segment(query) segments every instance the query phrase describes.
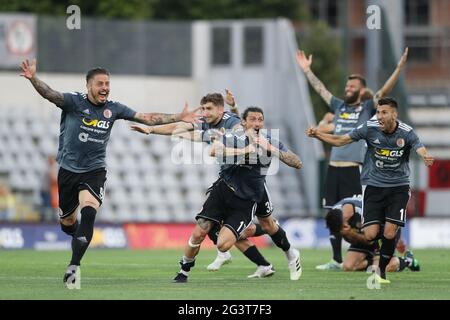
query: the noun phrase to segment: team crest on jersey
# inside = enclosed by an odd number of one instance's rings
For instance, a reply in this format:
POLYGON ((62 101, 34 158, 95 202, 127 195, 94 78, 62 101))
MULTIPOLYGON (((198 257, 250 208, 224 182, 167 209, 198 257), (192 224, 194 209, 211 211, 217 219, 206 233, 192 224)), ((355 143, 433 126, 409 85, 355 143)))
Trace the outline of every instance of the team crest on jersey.
POLYGON ((401 148, 404 147, 405 143, 405 140, 402 138, 400 138, 396 140, 396 142, 397 146, 401 148))
POLYGON ((112 114, 111 110, 107 109, 105 109, 103 113, 104 117, 108 119, 111 118, 112 114))

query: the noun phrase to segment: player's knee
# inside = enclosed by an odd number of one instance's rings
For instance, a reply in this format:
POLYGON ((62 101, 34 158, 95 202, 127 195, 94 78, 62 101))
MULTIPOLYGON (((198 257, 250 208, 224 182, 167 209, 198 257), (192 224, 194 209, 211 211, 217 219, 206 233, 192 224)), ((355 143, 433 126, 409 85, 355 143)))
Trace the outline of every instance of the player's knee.
POLYGON ((395 238, 397 231, 396 229, 386 229, 388 228, 385 229, 383 234, 384 238, 391 240, 395 238))
POLYGON ((374 241, 377 237, 378 232, 375 230, 364 230, 364 236, 367 241, 374 241))
POLYGON ((77 220, 75 216, 76 215, 71 215, 65 218, 60 219, 60 222, 61 226, 71 226, 75 224, 77 220))
POLYGON ((245 239, 251 237, 255 234, 256 228, 257 227, 253 224, 251 224, 248 228, 247 227, 241 236, 241 239, 245 239))
POLYGON ((100 205, 98 201, 90 200, 84 200, 80 202, 80 207, 83 208, 89 206, 97 210, 99 209, 100 205))
POLYGON ((344 261, 343 264, 342 269, 343 267, 343 271, 350 272, 350 271, 354 271, 355 267, 354 269, 354 263, 348 261, 344 261))

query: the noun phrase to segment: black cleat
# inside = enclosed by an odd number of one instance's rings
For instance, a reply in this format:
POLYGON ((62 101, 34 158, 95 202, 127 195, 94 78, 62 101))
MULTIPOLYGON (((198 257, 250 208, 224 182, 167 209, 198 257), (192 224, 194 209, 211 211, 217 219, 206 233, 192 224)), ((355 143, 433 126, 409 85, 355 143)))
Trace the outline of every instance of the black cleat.
POLYGON ((174 278, 172 282, 177 283, 186 283, 188 279, 188 276, 187 276, 180 272, 180 273, 177 274, 175 278, 174 278))
POLYGON ((408 250, 407 252, 406 250, 404 257, 407 262, 407 266, 411 271, 416 272, 420 271, 420 266, 419 262, 414 256, 412 252, 408 250))

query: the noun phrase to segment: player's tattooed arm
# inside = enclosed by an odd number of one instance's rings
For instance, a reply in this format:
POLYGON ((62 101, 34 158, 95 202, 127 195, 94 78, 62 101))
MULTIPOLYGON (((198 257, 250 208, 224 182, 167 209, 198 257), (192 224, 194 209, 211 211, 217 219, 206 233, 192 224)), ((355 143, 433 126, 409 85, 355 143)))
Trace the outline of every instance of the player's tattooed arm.
POLYGON ((312 54, 307 59, 303 50, 299 50, 296 57, 298 64, 305 74, 309 82, 314 89, 322 98, 326 102, 329 107, 331 103, 332 95, 325 86, 314 74, 310 69, 312 62, 312 54))
POLYGON ((344 223, 341 233, 345 240, 349 242, 350 243, 356 243, 365 245, 369 245, 372 243, 368 241, 367 240, 364 235, 360 233, 355 229, 350 227, 348 224, 344 223))
POLYGON ((39 79, 36 75, 37 63, 35 58, 31 62, 27 59, 21 63, 21 67, 22 71, 20 75, 24 77, 30 81, 38 93, 44 98, 57 105, 58 106, 62 106, 64 103, 64 98, 63 94, 50 88, 46 83, 39 79))
POLYGON ((400 59, 396 68, 389 78, 385 83, 381 89, 377 91, 373 98, 375 107, 377 106, 378 100, 390 93, 393 88, 397 82, 398 79, 402 70, 406 64, 407 60, 408 52, 408 47, 406 47, 402 56, 400 59))
POLYGON ((137 112, 134 118, 135 121, 150 126, 158 125, 167 124, 175 122, 188 122, 193 124, 199 122, 200 115, 198 114, 200 107, 196 108, 191 111, 188 108, 188 104, 186 103, 181 113, 177 114, 152 113, 147 113, 137 112))
POLYGON ((279 151, 278 156, 280 160, 284 163, 289 166, 297 169, 301 169, 303 164, 299 157, 294 153, 292 151, 288 150, 289 151, 279 151))
POLYGON ((38 93, 43 97, 58 106, 62 106, 64 103, 64 98, 63 94, 50 88, 47 84, 35 76, 34 77, 30 79, 30 81, 38 93))

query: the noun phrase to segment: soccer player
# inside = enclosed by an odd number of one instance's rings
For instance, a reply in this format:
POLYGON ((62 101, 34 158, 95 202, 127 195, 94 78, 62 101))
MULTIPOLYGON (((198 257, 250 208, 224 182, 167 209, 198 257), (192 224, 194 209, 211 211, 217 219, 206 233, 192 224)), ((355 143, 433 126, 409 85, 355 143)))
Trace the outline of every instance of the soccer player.
MULTIPOLYGON (((362 200, 361 196, 355 196, 342 199, 328 212, 325 219, 327 227, 334 233, 340 233, 346 241, 351 244, 343 260, 343 271, 355 271, 366 270, 369 265, 378 265, 379 261, 378 242, 371 242, 367 241, 362 233, 361 227, 362 213, 362 200)), ((417 260, 411 251, 404 251, 404 257, 393 256, 386 268, 387 272, 403 271, 407 266, 411 271, 420 271, 420 266, 417 260)), ((400 229, 396 238, 396 243, 400 238, 400 229)))
POLYGON ((72 257, 64 276, 63 281, 69 289, 80 288, 80 262, 87 249, 92 238, 97 211, 101 205, 104 197, 106 176, 106 165, 105 160, 106 148, 114 122, 120 119, 135 121, 148 125, 154 125, 182 121, 194 122, 198 120, 197 109, 191 112, 186 108, 179 114, 144 113, 135 111, 120 103, 108 100, 108 96, 110 92, 110 79, 109 72, 102 68, 95 68, 88 71, 86 77, 87 94, 74 92, 68 93, 61 93, 52 89, 36 76, 36 59, 31 62, 27 60, 22 62, 22 76, 29 80, 38 93, 43 97, 62 109, 60 127, 59 146, 57 160, 60 167, 58 174, 59 204, 61 211, 59 217, 62 231, 72 237, 72 257), (77 208, 80 208, 81 222, 77 221, 77 208))
MULTIPOLYGON (((374 113, 377 100, 390 92, 394 86, 407 60, 408 48, 406 48, 395 70, 380 90, 374 95, 373 99, 362 100, 367 91, 365 79, 359 75, 349 75, 346 83, 344 101, 331 94, 324 85, 314 74, 311 70, 312 60, 312 54, 307 59, 303 51, 297 51, 297 60, 298 64, 305 74, 309 82, 314 89, 322 98, 330 108, 330 112, 334 114, 332 126, 329 113, 321 122, 320 130, 334 130, 335 135, 344 135, 371 118, 374 113)), ((341 199, 362 193, 360 182, 360 166, 363 161, 366 150, 364 142, 354 142, 342 148, 332 148, 329 165, 327 170, 323 203, 324 208, 329 208, 341 199)), ((327 263, 315 267, 320 270, 338 270, 342 268, 342 255, 341 250, 342 236, 338 234, 330 234, 330 241, 333 253, 333 259, 327 263)))
POLYGON ((313 137, 337 147, 343 146, 364 139, 369 147, 365 156, 361 176, 361 183, 364 187, 363 194, 364 207, 363 214, 363 225, 365 240, 373 241, 381 237, 382 243, 380 250, 380 275, 378 279, 380 283, 390 283, 385 274, 386 268, 395 250, 395 237, 399 228, 404 226, 406 218, 406 206, 410 197, 409 180, 410 171, 409 166, 409 156, 412 148, 423 160, 426 166, 432 166, 434 159, 427 151, 412 128, 408 125, 398 120, 398 105, 394 98, 383 98, 378 101, 376 115, 378 120, 369 120, 347 134, 343 135, 333 135, 321 132, 314 128, 307 129, 307 136, 313 137), (381 223, 385 225, 383 233, 379 235, 381 223))
MULTIPOLYGON (((245 130, 240 130, 233 135, 227 133, 221 141, 215 140, 211 148, 210 155, 220 158, 221 154, 227 165, 221 167, 220 177, 213 185, 200 213, 196 216, 197 222, 189 240, 181 262, 181 269, 175 278, 174 282, 186 282, 191 268, 193 267, 202 242, 212 227, 213 223, 224 223, 218 235, 217 246, 220 251, 224 252, 230 249, 241 236, 247 227, 251 224, 257 203, 262 200, 265 188, 265 175, 270 163, 271 157, 276 156, 284 163, 297 169, 301 169, 301 162, 297 155, 285 148, 283 144, 263 135, 260 131, 264 125, 264 118, 263 111, 256 107, 249 107, 243 114, 242 124, 245 130), (249 161, 249 154, 256 154, 257 148, 265 152, 265 158, 262 162, 263 156, 257 156, 255 161, 249 161)), ((293 260, 291 268, 295 268, 297 277, 290 279, 297 280, 301 275, 300 258, 293 260)))
MULTIPOLYGON (((235 131, 241 127, 241 120, 236 114, 238 112, 234 97, 231 91, 227 89, 226 101, 232 108, 233 112, 224 111, 224 101, 222 95, 218 93, 209 94, 202 98, 201 102, 203 118, 202 119, 201 128, 196 129, 194 125, 183 123, 176 123, 162 126, 150 127, 144 128, 140 126, 130 126, 134 130, 146 134, 175 135, 195 141, 202 141, 209 143, 217 136, 218 130, 228 130, 235 131)), ((273 208, 266 185, 264 191, 263 199, 257 206, 255 214, 261 226, 262 230, 270 236, 275 245, 282 249, 286 256, 290 272, 290 279, 297 280, 300 276, 295 265, 300 264, 298 250, 292 248, 283 228, 276 223, 272 216, 273 208)), ((208 270, 215 271, 223 264, 231 261, 231 254, 228 252, 222 252, 219 250, 216 260, 208 266, 208 270)), ((252 246, 251 251, 244 253, 252 262, 256 259, 262 262, 261 255, 252 246)), ((264 272, 261 273, 258 271, 270 269, 257 268, 256 273, 260 274, 260 277, 265 277, 264 272)), ((259 231, 256 235, 260 235, 259 231)))

